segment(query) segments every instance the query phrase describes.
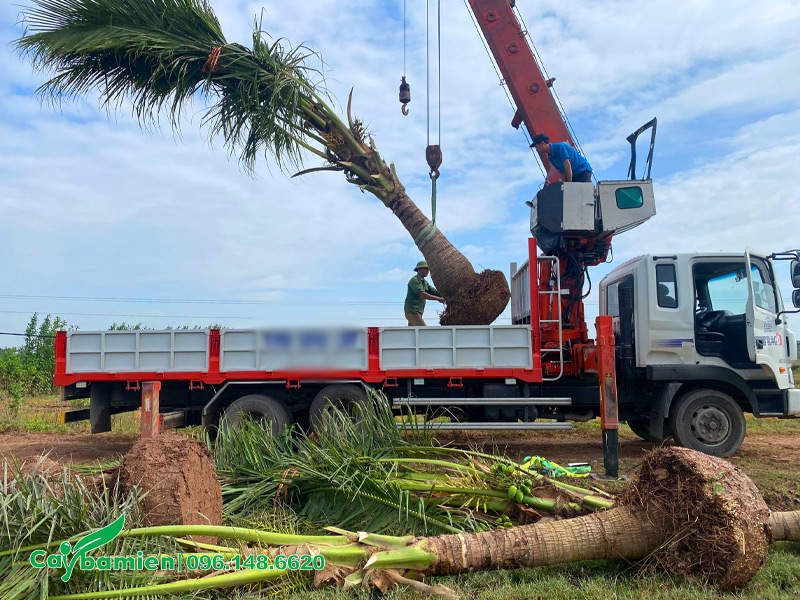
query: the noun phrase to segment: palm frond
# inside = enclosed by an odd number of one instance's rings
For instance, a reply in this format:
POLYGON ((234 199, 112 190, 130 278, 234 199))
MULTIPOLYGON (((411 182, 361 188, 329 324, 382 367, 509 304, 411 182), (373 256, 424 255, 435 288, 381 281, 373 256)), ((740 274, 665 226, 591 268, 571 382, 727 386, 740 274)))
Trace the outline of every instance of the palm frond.
POLYGON ((167 114, 174 129, 179 129, 185 109, 195 98, 209 103, 203 121, 212 136, 221 135, 227 147, 251 171, 260 152, 273 156, 278 164, 301 165, 308 119, 315 114, 314 105, 321 93, 311 81, 317 71, 306 64, 315 53, 305 46, 287 47, 284 40, 269 41, 259 22, 255 24, 251 49, 227 41, 209 4, 203 0, 32 0, 34 6, 23 11, 24 35, 16 42, 18 50, 39 69, 56 72, 38 91, 41 98, 58 102, 97 91, 105 107, 116 110, 130 103, 132 111, 142 125, 158 125, 161 115, 167 114))
POLYGON ((235 432, 222 428, 214 450, 218 472, 223 480, 224 509, 229 519, 263 510, 265 506, 288 502, 301 517, 318 526, 334 523, 339 527, 398 533, 461 532, 469 519, 468 514, 456 515, 405 491, 398 482, 398 466, 389 459, 397 456, 396 447, 408 444, 398 430, 396 421, 384 398, 378 398, 374 408, 355 422, 347 415, 334 411, 325 417, 331 420, 312 436, 300 431, 290 430, 274 437, 257 422, 248 422, 235 432))
MULTIPOLYGON (((77 568, 68 582, 62 583, 59 578, 62 572, 51 569, 36 569, 29 564, 28 553, 18 550, 27 546, 80 538, 88 532, 104 527, 125 513, 128 526, 144 523, 139 507, 139 493, 135 491, 124 493, 103 485, 95 486, 65 469, 57 473, 45 468, 41 459, 26 473, 17 465, 4 462, 0 482, 0 586, 0 598, 11 600, 38 600, 49 595, 97 591, 107 589, 136 587, 151 579, 152 573, 132 571, 83 571, 77 568)), ((144 539, 118 538, 102 548, 104 553, 117 555, 135 555, 140 549, 145 554, 169 553, 179 548, 172 539, 144 539)))

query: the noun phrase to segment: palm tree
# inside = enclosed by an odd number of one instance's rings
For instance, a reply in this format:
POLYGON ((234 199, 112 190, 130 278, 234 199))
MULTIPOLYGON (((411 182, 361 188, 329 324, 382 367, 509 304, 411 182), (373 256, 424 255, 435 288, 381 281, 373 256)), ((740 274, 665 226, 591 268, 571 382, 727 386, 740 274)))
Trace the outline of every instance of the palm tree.
POLYGON ((352 92, 348 102, 346 124, 327 103, 324 87, 312 81, 320 73, 306 64, 313 52, 305 46, 286 48, 280 40, 270 43, 257 22, 251 48, 227 41, 209 4, 203 0, 33 0, 34 6, 22 12, 26 33, 16 42, 20 52, 29 57, 36 68, 55 71, 55 75, 37 90, 42 98, 58 100, 97 91, 106 107, 117 108, 129 100, 140 123, 158 124, 160 114, 167 113, 174 128, 180 128, 182 111, 198 96, 210 102, 204 120, 212 135, 222 135, 226 146, 236 154, 247 170, 252 171, 259 153, 271 155, 281 167, 299 167, 306 152, 325 160, 325 166, 301 172, 325 170, 343 172, 348 182, 374 195, 399 218, 428 262, 435 285, 449 302, 441 324, 489 324, 503 311, 509 299, 508 284, 502 272, 490 270, 477 274, 467 258, 459 252, 408 197, 392 163, 385 162, 362 123, 351 114, 352 92))
MULTIPOLYGON (((112 555, 156 554, 174 555, 181 544, 188 553, 198 549, 231 556, 256 552, 271 556, 322 555, 326 567, 314 574, 315 585, 329 583, 385 589, 403 584, 451 598, 455 595, 442 585, 430 587, 418 581, 420 576, 451 575, 479 570, 508 569, 600 559, 637 561, 645 558, 667 572, 714 584, 724 589, 746 584, 763 564, 770 541, 800 539, 799 513, 770 513, 754 482, 728 462, 686 448, 661 448, 646 456, 641 471, 623 495, 617 507, 580 517, 475 533, 460 533, 435 537, 393 536, 328 528, 334 535, 301 535, 213 525, 171 525, 126 529, 106 551, 112 555), (198 544, 183 538, 200 535, 216 536, 224 546, 198 544), (239 548, 239 543, 258 543, 258 548, 239 548)), ((124 511, 134 525, 145 521, 137 504, 138 490, 113 494, 103 484, 86 485, 80 477, 41 462, 26 476, 7 466, 0 484, 0 594, 4 598, 31 600, 46 596, 55 600, 74 600, 152 596, 273 582, 294 573, 275 562, 275 569, 244 569, 198 578, 174 570, 156 578, 149 572, 75 571, 75 579, 63 585, 55 572, 47 575, 29 566, 29 552, 47 547, 53 554, 67 538, 73 543, 116 521, 124 511)), ((176 456, 166 454, 168 464, 176 456)))

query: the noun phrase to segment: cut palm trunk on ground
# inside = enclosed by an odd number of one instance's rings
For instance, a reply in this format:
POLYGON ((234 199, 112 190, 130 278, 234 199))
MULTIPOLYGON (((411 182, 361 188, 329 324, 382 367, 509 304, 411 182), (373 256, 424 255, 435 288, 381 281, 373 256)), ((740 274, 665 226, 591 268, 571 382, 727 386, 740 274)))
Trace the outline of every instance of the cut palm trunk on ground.
MULTIPOLYGON (((663 448, 648 454, 641 470, 615 508, 580 517, 496 531, 435 537, 393 536, 349 532, 332 528, 336 536, 299 536, 237 528, 190 525, 143 528, 123 531, 118 541, 130 551, 134 542, 153 544, 154 539, 169 540, 163 547, 175 548, 176 538, 188 535, 212 536, 256 545, 240 550, 245 554, 256 552, 271 556, 300 554, 325 557, 325 568, 314 573, 315 585, 336 584, 385 590, 402 584, 450 598, 455 594, 442 585, 426 586, 417 579, 425 576, 450 575, 478 570, 511 569, 598 559, 636 561, 648 558, 648 565, 676 575, 686 576, 727 589, 746 584, 763 563, 770 541, 800 536, 798 513, 770 514, 756 486, 737 468, 724 460, 681 448, 663 448)), ((271 570, 244 570, 197 579, 168 580, 179 573, 161 573, 161 580, 127 586, 123 592, 105 583, 98 592, 86 593, 99 586, 87 583, 86 578, 104 576, 96 572, 83 574, 84 592, 52 596, 60 600, 154 596, 277 581, 290 573, 279 567, 271 570)), ((56 548, 61 543, 49 537, 50 543, 8 549, 8 540, 0 538, 0 570, 10 557, 19 560, 34 548, 56 548)), ((32 519, 16 508, 15 490, 4 488, 5 517, 17 514, 20 519, 32 519)), ((236 542, 223 541, 217 550, 229 552, 236 542)), ((64 532, 63 522, 55 531, 64 532)), ((116 507, 110 514, 120 514, 116 507)))
POLYGON ((204 120, 213 135, 221 134, 232 153, 236 151, 245 167, 251 171, 260 152, 273 156, 280 166, 299 167, 306 152, 325 160, 325 166, 304 171, 330 170, 343 172, 348 182, 374 195, 400 219, 429 264, 435 285, 449 303, 441 318, 442 324, 491 324, 504 309, 511 295, 503 272, 490 270, 477 274, 468 259, 454 247, 409 198, 392 164, 384 161, 361 122, 353 117, 348 101, 346 123, 328 106, 325 89, 312 81, 316 71, 306 64, 313 52, 304 47, 285 49, 280 42, 268 44, 260 27, 254 32, 252 49, 227 41, 210 6, 201 0, 33 0, 34 7, 22 12, 27 33, 16 44, 37 68, 55 71, 55 76, 38 89, 41 97, 59 100, 97 90, 106 106, 119 107, 129 101, 141 123, 157 125, 163 110, 169 113, 173 127, 181 126, 181 114, 199 94, 212 101, 204 120))
MULTIPOLYGON (((665 448, 654 451, 646 458, 639 474, 629 486, 617 507, 581 517, 481 533, 448 535, 387 543, 372 542, 373 548, 363 548, 370 556, 362 565, 350 566, 349 572, 340 572, 342 583, 370 582, 379 587, 390 587, 408 576, 447 575, 482 570, 530 567, 596 559, 624 559, 629 561, 645 559, 667 572, 715 584, 724 589, 740 586, 748 582, 764 562, 771 537, 769 510, 755 485, 743 472, 724 460, 682 448, 665 448), (387 577, 374 572, 389 569, 394 575, 387 577)), ((788 518, 775 521, 783 537, 793 530, 788 518)), ((369 545, 370 536, 360 534, 351 544, 369 545)))

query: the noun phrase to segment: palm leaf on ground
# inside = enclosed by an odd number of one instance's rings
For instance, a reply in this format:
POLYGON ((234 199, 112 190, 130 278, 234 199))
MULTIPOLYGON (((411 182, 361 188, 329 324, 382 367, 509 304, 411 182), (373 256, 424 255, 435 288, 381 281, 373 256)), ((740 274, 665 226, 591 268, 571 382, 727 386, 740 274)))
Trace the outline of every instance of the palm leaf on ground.
POLYGON ((227 518, 241 518, 279 503, 288 503, 302 517, 317 526, 335 524, 344 528, 355 528, 378 532, 390 531, 394 533, 457 532, 475 525, 470 512, 441 509, 404 490, 398 482, 397 465, 392 463, 398 445, 407 445, 400 434, 391 411, 381 402, 376 402, 376 411, 366 415, 357 426, 342 412, 330 412, 328 426, 313 435, 292 431, 274 437, 259 422, 247 421, 236 432, 223 427, 213 448, 218 471, 223 481, 224 510, 227 518))
POLYGON ((614 502, 592 496, 588 490, 549 480, 501 457, 433 447, 429 429, 415 427, 401 434, 386 398, 372 391, 374 409, 355 422, 338 410, 325 415, 330 421, 313 434, 291 431, 275 436, 259 422, 248 421, 235 431, 223 425, 212 450, 223 484, 224 511, 228 519, 240 519, 281 504, 288 504, 301 517, 317 527, 334 524, 340 527, 381 533, 426 535, 431 532, 453 532, 484 530, 513 520, 525 523, 537 519, 537 510, 567 515, 611 506, 614 502), (510 493, 511 485, 526 490, 518 496, 510 493))
MULTIPOLYGON (((20 548, 62 540, 71 540, 73 545, 89 533, 110 524, 125 514, 128 527, 144 522, 139 507, 139 491, 123 493, 115 487, 90 483, 66 469, 53 470, 45 466, 45 458, 23 469, 4 460, 0 474, 0 598, 7 600, 38 600, 49 595, 135 587, 152 579, 152 574, 142 571, 84 571, 76 567, 67 583, 61 581, 62 570, 33 568, 29 562, 29 552, 20 548)), ((180 548, 172 539, 157 540, 151 539, 117 538, 97 551, 114 555, 135 555, 140 549, 145 554, 169 553, 180 548)), ((51 552, 57 553, 58 543, 51 552)))
POLYGON ((208 104, 204 120, 212 135, 221 135, 230 151, 236 153, 244 166, 251 171, 261 151, 274 158, 280 166, 298 168, 306 151, 325 160, 325 166, 343 171, 348 181, 379 198, 402 222, 429 263, 436 286, 448 301, 442 324, 490 324, 504 309, 510 296, 504 274, 488 270, 477 275, 469 261, 431 223, 407 195, 392 165, 383 159, 360 121, 352 117, 349 101, 346 124, 325 101, 325 88, 315 81, 321 75, 307 64, 313 52, 306 47, 286 48, 281 40, 270 42, 257 22, 251 48, 227 41, 209 4, 201 0, 33 0, 33 6, 23 12, 26 34, 16 42, 19 49, 37 68, 56 72, 38 91, 43 98, 58 100, 97 91, 106 106, 117 109, 129 102, 142 125, 157 125, 162 114, 168 115, 173 128, 180 128, 182 111, 199 96, 208 104))

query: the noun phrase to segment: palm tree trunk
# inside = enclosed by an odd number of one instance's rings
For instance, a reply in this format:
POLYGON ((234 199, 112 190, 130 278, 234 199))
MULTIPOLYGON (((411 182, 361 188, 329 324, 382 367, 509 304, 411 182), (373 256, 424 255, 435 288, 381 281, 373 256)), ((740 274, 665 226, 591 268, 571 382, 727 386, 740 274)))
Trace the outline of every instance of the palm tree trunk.
POLYGON ((787 512, 774 512, 770 514, 769 523, 773 541, 800 541, 800 511, 789 511, 787 512))
MULTIPOLYGON (((358 173, 350 170, 348 174, 356 177, 361 186, 375 195, 389 208, 402 223, 429 264, 434 285, 447 301, 447 307, 440 317, 441 325, 490 325, 504 310, 511 298, 508 283, 502 271, 490 270, 477 273, 470 262, 425 215, 407 194, 392 165, 386 167, 372 142, 368 148, 364 143, 364 155, 353 157, 347 148, 338 148, 333 150, 335 154, 343 153, 347 158, 347 164, 359 163, 358 173), (371 180, 379 179, 391 183, 384 188, 369 184, 364 174, 368 174, 371 180)), ((350 126, 354 138, 359 139, 359 130, 350 126)))
POLYGON ((392 195, 389 207, 401 222, 413 239, 419 240, 416 244, 429 264, 434 285, 446 298, 455 298, 464 287, 474 284, 477 274, 469 260, 453 246, 441 231, 437 228, 427 243, 423 243, 431 226, 431 222, 410 198, 402 188, 392 195))
POLYGON ((647 557, 667 572, 715 583, 723 589, 745 585, 764 563, 771 536, 770 530, 785 538, 795 535, 798 522, 792 514, 770 523, 768 509, 755 484, 743 473, 724 460, 683 448, 662 448, 647 455, 639 473, 620 499, 620 505, 607 511, 572 519, 467 535, 449 535, 419 539, 409 548, 374 554, 364 566, 368 569, 402 566, 430 575, 446 575, 478 570, 540 566, 595 559, 642 559, 647 557))
POLYGON ((665 528, 652 522, 640 509, 618 508, 582 517, 467 535, 448 535, 422 540, 419 547, 436 555, 437 560, 425 573, 431 575, 448 575, 481 570, 507 569, 569 563, 577 561, 601 559, 640 559, 649 555, 662 544, 667 534, 665 528))

